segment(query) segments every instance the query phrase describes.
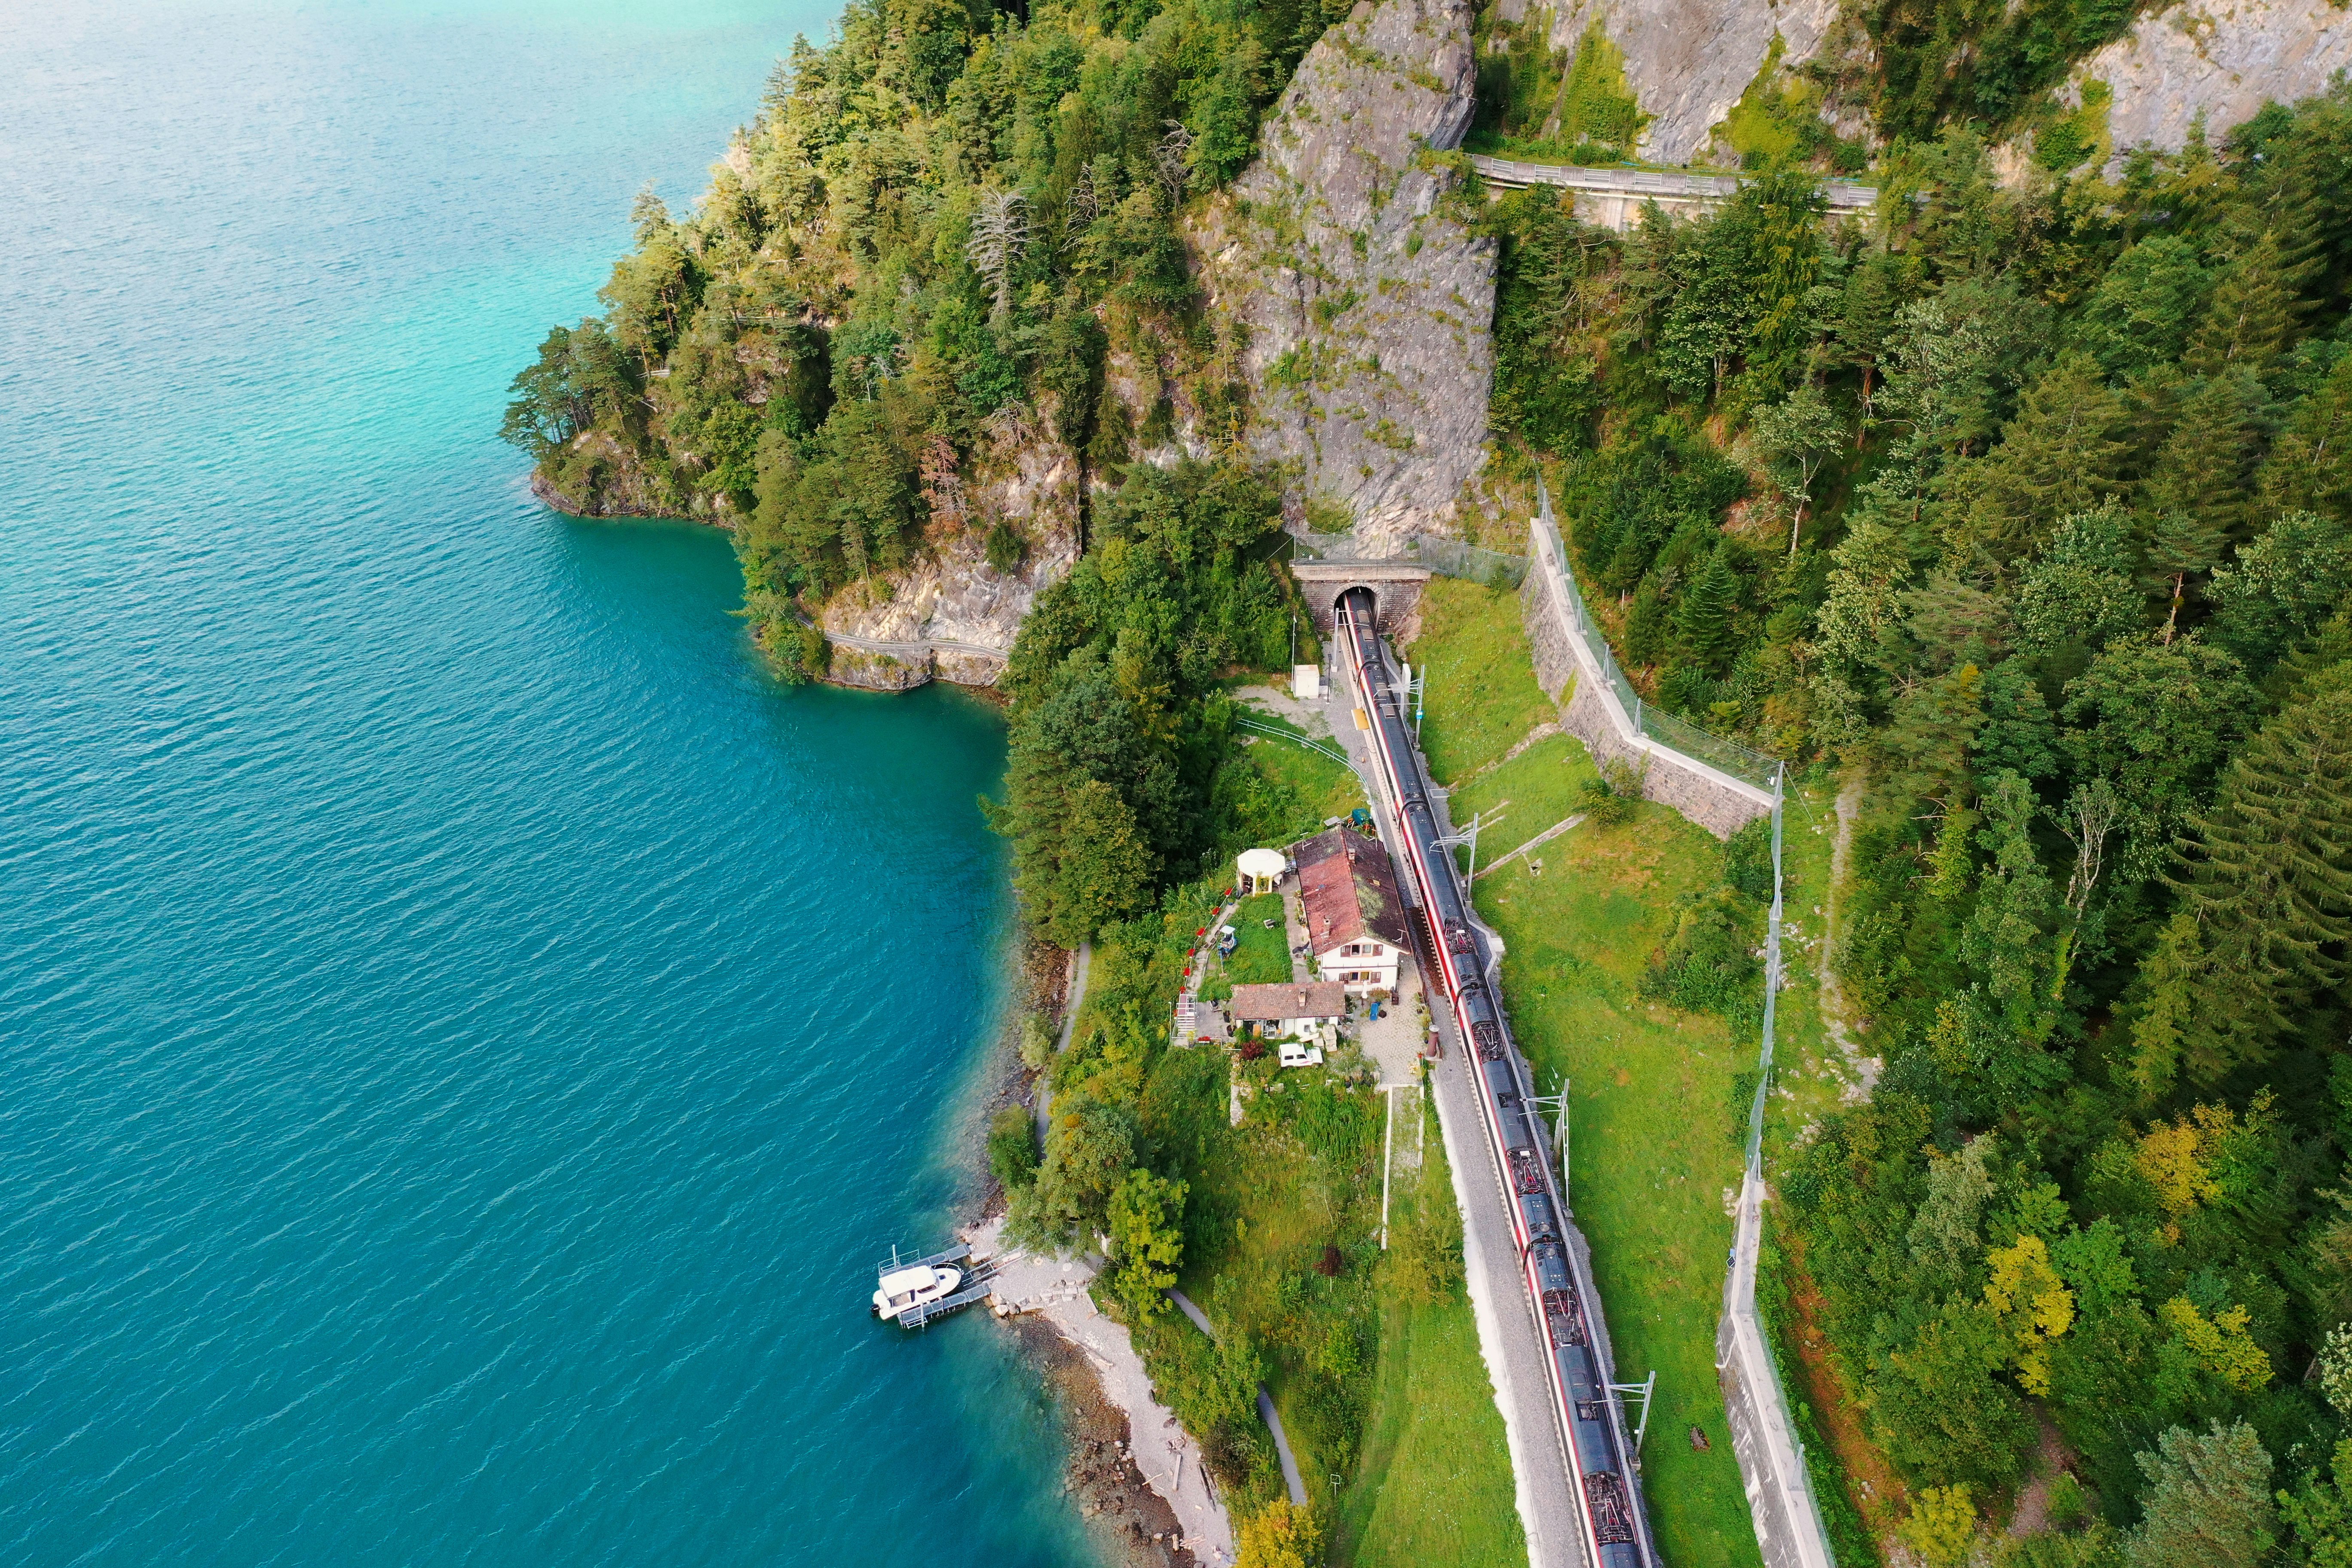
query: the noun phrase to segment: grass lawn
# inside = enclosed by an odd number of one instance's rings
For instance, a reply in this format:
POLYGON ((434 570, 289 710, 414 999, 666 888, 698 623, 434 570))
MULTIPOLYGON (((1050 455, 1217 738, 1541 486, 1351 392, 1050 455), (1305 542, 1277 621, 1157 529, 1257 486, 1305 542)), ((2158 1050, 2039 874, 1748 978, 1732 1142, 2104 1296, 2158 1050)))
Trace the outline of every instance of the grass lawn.
MULTIPOLYGON (((1482 774, 1450 796, 1449 806, 1456 828, 1465 825, 1475 814, 1507 803, 1492 826, 1482 831, 1478 847, 1481 865, 1487 864, 1580 810, 1580 792, 1597 773, 1584 745, 1571 736, 1549 736, 1513 760, 1482 774)), ((1548 867, 1568 852, 1580 827, 1535 851, 1548 867)), ((1457 868, 1468 864, 1467 846, 1455 848, 1457 868)))
MULTIPOLYGON (((1355 1471, 1381 1332, 1378 1243, 1382 1110, 1378 1093, 1318 1070, 1279 1072, 1270 1058, 1240 1064, 1221 1050, 1167 1050, 1153 1069, 1140 1119, 1142 1132, 1173 1157, 1189 1186, 1180 1284, 1224 1334, 1246 1332, 1265 1360, 1265 1374, 1318 1513, 1330 1520, 1338 1500, 1329 1477, 1355 1471), (1225 1115, 1228 1071, 1237 1071, 1251 1095, 1244 1125, 1231 1127, 1225 1115)), ((1280 1494, 1269 1458, 1234 1503, 1238 1517, 1280 1494)))
POLYGON ((1231 923, 1236 928, 1237 946, 1234 954, 1223 961, 1224 976, 1236 984, 1285 983, 1293 977, 1286 930, 1282 922, 1283 900, 1279 893, 1267 893, 1244 900, 1231 923), (1277 923, 1270 930, 1264 923, 1270 918, 1277 923))
POLYGON ((1739 1180, 1742 1113, 1734 1103, 1736 1073, 1753 1067, 1757 1043, 1712 1016, 1691 1015, 1641 998, 1638 983, 1650 954, 1666 935, 1675 896, 1715 882, 1720 853, 1713 837, 1662 805, 1642 805, 1630 823, 1611 829, 1587 826, 1548 846, 1540 879, 1514 863, 1476 885, 1479 911, 1506 939, 1503 982, 1511 1020, 1540 1085, 1549 1090, 1561 1073, 1571 1079, 1570 1205, 1589 1237, 1621 1381, 1638 1381, 1654 1368, 1659 1379, 1644 1450, 1644 1488, 1664 1559, 1680 1568, 1760 1563, 1714 1367, 1714 1345, 1733 1223, 1726 1200, 1739 1180), (1696 1426, 1712 1447, 1695 1451, 1687 1435, 1696 1426))
POLYGON ((1536 682, 1517 595, 1453 578, 1434 577, 1428 584, 1420 605, 1421 636, 1403 654, 1418 669, 1426 665, 1428 679, 1422 741, 1433 777, 1442 783, 1454 780, 1502 756, 1534 726, 1558 718, 1554 708, 1536 682))
MULTIPOLYGON (((1326 817, 1343 816, 1366 804, 1366 796, 1353 770, 1303 745, 1261 735, 1249 738, 1248 759, 1269 781, 1295 794, 1312 815, 1302 831, 1312 832, 1326 817)), ((1296 727, 1261 712, 1259 719, 1294 731, 1296 727)))
MULTIPOLYGON (((1516 1504, 1507 1439, 1466 1296, 1457 1290, 1442 1300, 1410 1304, 1392 1296, 1382 1302, 1381 1344, 1360 1470, 1342 1504, 1336 1537, 1343 1560, 1361 1568, 1438 1568, 1523 1563, 1528 1552, 1516 1504)), ((1427 1162, 1415 1179, 1400 1173, 1392 1197, 1392 1219, 1414 1205, 1454 1205, 1435 1116, 1423 1097, 1420 1141, 1427 1162)), ((1396 1135, 1401 1145, 1412 1135, 1402 1115, 1396 1135)))
POLYGON ((1263 710, 1252 710, 1253 719, 1280 731, 1276 734, 1242 734, 1219 767, 1212 789, 1211 812, 1217 823, 1222 849, 1229 855, 1251 847, 1281 847, 1318 831, 1326 818, 1344 816, 1366 803, 1359 780, 1343 763, 1308 749, 1295 725, 1263 710))
MULTIPOLYGON (((1140 1132, 1163 1151, 1190 1185, 1180 1286, 1204 1309, 1223 1338, 1244 1333, 1255 1346, 1338 1567, 1489 1568, 1525 1560, 1506 1439, 1467 1301, 1458 1287, 1425 1301, 1401 1299, 1395 1253, 1379 1248, 1385 1105, 1378 1092, 1335 1073, 1276 1069, 1269 1059, 1241 1063, 1221 1051, 1167 1049, 1153 1067, 1139 1116, 1140 1132), (1225 1118, 1227 1079, 1236 1072, 1248 1093, 1248 1118, 1236 1129, 1225 1118)), ((1253 1421, 1244 1443, 1224 1446, 1227 1500, 1242 1519, 1281 1495, 1270 1446, 1253 1421)), ((1433 1118, 1423 1139, 1427 1164, 1396 1187, 1391 1218, 1398 1226, 1424 1223, 1422 1203, 1444 1204, 1436 1226, 1454 1235, 1452 1187, 1433 1118)), ((1172 1312, 1151 1321, 1139 1337, 1158 1379, 1181 1377, 1181 1361, 1205 1342, 1172 1312)), ((1400 1101, 1399 1143, 1412 1138, 1410 1102, 1400 1101)))

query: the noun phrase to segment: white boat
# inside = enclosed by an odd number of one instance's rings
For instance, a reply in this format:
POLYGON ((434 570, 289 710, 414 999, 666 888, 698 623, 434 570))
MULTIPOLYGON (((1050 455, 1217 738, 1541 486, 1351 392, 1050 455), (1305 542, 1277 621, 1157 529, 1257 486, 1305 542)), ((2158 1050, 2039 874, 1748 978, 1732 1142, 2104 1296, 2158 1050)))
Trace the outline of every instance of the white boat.
POLYGON ((954 1293, 962 1280, 963 1271, 952 1266, 916 1265, 882 1274, 873 1298, 873 1311, 877 1317, 896 1317, 913 1307, 938 1301, 954 1293))

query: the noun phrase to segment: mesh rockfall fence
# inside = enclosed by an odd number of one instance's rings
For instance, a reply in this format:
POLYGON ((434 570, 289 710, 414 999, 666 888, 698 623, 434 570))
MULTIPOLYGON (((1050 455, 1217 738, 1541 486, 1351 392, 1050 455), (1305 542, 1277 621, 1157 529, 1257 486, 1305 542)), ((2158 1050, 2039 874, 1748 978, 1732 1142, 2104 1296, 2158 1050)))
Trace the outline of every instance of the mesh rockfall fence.
POLYGON ((1529 559, 1454 540, 1418 533, 1407 543, 1408 557, 1439 574, 1482 584, 1489 588, 1518 588, 1531 565, 1529 559))
POLYGON ((1776 759, 1727 737, 1718 736, 1647 701, 1632 684, 1616 660, 1604 632, 1589 612, 1553 514, 1548 489, 1539 482, 1536 547, 1547 551, 1565 586, 1564 615, 1570 632, 1582 642, 1636 730, 1654 741, 1728 775, 1759 787, 1769 788, 1780 765, 1776 759))

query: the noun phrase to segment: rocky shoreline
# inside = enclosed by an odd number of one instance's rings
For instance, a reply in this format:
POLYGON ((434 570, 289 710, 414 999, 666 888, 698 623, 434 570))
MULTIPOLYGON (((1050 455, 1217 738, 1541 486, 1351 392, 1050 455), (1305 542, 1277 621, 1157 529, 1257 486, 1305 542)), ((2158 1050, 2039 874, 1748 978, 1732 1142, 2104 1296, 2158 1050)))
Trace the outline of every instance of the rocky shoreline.
POLYGON ((1123 1568, 1203 1568, 1232 1560, 1189 1546, 1174 1510, 1138 1466, 1131 1415, 1107 1395, 1102 1381, 1079 1342, 1065 1336, 1050 1319, 1040 1315, 1012 1318, 1009 1324, 1023 1350, 1052 1386, 1064 1415, 1067 1444, 1064 1486, 1110 1560, 1123 1568))
MULTIPOLYGON (((1117 1568, 1228 1568, 1237 1558, 1233 1522, 1202 1467, 1199 1449, 1173 1414, 1154 1397, 1150 1379, 1126 1328, 1097 1311, 1089 1289, 1100 1259, 1038 1258, 1005 1247, 1001 1239, 1006 1194, 985 1172, 968 1221, 958 1236, 999 1266, 992 1308, 1055 1394, 1066 1426, 1065 1489, 1117 1568)), ((1074 955, 1024 932, 1020 949, 1022 1016, 1036 1015, 1056 1022, 1079 999, 1069 994, 1074 955)), ((1034 1110, 1044 1077, 1008 1048, 1000 1058, 1007 1064, 982 1117, 982 1126, 1001 1109, 1016 1105, 1034 1110)))

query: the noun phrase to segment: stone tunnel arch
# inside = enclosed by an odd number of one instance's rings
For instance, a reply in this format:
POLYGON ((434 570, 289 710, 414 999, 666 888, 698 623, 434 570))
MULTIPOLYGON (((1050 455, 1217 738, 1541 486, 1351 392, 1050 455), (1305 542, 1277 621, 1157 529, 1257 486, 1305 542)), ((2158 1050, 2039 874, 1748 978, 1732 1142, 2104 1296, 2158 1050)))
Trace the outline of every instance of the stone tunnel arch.
POLYGON ((1291 570, 1320 635, 1333 631, 1339 602, 1348 593, 1360 588, 1374 596, 1378 626, 1390 634, 1410 624, 1430 574, 1429 569, 1408 562, 1325 562, 1309 560, 1292 562, 1291 570))

